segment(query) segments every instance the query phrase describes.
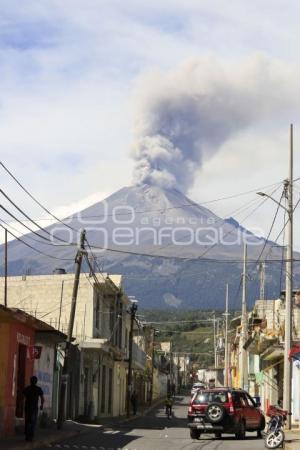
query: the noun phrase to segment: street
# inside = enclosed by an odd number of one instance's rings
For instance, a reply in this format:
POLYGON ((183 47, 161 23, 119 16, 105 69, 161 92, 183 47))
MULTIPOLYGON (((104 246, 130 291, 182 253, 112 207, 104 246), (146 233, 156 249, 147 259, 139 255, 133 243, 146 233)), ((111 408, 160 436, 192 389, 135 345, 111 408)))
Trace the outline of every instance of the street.
POLYGON ((199 449, 212 450, 222 449, 223 450, 250 450, 263 449, 264 445, 263 440, 256 438, 256 433, 247 433, 246 440, 236 440, 234 436, 228 435, 221 439, 216 439, 213 435, 205 434, 198 440, 192 440, 189 434, 189 430, 187 426, 187 406, 189 398, 185 397, 177 396, 173 408, 173 418, 168 420, 163 407, 156 408, 146 416, 136 418, 128 423, 119 424, 111 428, 101 426, 95 428, 91 431, 80 436, 45 447, 42 447, 38 450, 45 450, 50 448, 57 449, 107 450, 116 450, 120 449, 127 450, 193 450, 199 449))

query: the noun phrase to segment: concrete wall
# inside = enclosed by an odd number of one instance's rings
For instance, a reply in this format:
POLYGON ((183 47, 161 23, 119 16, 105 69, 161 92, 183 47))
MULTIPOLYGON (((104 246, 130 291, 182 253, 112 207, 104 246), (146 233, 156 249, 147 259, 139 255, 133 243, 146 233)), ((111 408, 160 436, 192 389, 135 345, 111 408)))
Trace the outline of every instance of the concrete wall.
MULTIPOLYGON (((57 274, 53 275, 41 275, 8 277, 8 307, 17 307, 49 324, 63 332, 67 332, 70 311, 74 278, 74 274, 57 274), (60 313, 61 294, 62 299, 61 318, 60 313)), ((95 306, 95 302, 93 289, 94 281, 88 274, 81 274, 77 302, 76 312, 73 335, 76 336, 79 341, 85 338, 90 338, 94 337, 94 325, 93 321, 95 306)), ((4 281, 3 276, 0 279, 0 303, 3 303, 4 281)), ((116 275, 109 277, 119 286, 121 282, 121 276, 116 275)), ((106 326, 108 322, 108 315, 104 313, 102 325, 106 326)), ((103 280, 102 274, 97 274, 99 281, 103 280)), ((100 309, 100 314, 108 311, 100 309)))

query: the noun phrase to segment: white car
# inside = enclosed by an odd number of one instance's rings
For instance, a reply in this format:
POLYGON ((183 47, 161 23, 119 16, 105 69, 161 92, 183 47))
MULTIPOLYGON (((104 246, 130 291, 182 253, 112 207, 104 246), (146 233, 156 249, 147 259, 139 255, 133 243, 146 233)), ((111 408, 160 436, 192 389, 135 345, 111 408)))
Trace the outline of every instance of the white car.
POLYGON ((205 389, 205 385, 201 382, 197 382, 193 384, 191 391, 191 396, 192 396, 200 389, 205 389))

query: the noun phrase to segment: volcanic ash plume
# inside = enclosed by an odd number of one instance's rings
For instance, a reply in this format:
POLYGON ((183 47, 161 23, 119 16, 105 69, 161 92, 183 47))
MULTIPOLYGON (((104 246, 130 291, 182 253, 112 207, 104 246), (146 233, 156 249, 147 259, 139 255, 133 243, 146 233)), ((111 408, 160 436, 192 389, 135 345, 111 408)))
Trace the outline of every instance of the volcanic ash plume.
POLYGON ((197 60, 190 61, 176 70, 167 72, 153 72, 140 79, 137 90, 137 118, 135 132, 136 138, 133 147, 132 153, 136 163, 133 180, 137 184, 147 183, 169 188, 176 188, 185 193, 193 184, 195 175, 203 160, 214 154, 229 138, 266 116, 273 116, 292 106, 293 100, 292 90, 288 92, 293 74, 287 74, 284 68, 279 63, 267 60, 261 56, 256 56, 240 64, 225 65, 213 59, 197 60))

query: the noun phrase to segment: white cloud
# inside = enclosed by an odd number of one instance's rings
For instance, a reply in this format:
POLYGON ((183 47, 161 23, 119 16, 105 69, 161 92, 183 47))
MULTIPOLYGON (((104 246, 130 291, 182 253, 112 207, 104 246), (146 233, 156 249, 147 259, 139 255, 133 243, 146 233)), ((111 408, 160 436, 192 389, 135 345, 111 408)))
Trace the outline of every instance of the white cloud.
MULTIPOLYGON (((288 8, 281 2, 255 0, 251 2, 216 0, 170 0, 158 1, 78 0, 50 0, 18 2, 2 0, 0 18, 0 138, 1 158, 32 192, 50 208, 55 209, 60 205, 76 204, 93 192, 111 192, 131 182, 132 163, 129 158, 128 151, 133 140, 132 91, 137 76, 153 67, 171 70, 188 58, 211 55, 226 64, 261 51, 268 57, 276 58, 288 68, 299 61, 300 36, 298 32, 299 2, 291 1, 288 8)), ((263 126, 254 123, 248 131, 231 137, 215 157, 203 165, 195 186, 191 191, 193 198, 205 200, 263 185, 286 176, 287 129, 290 121, 295 121, 295 145, 298 141, 299 116, 297 109, 277 122, 264 122, 263 126)), ((3 187, 35 217, 40 217, 41 211, 25 198, 6 176, 1 179, 3 187)), ((221 214, 235 206, 237 201, 211 205, 221 214)), ((267 227, 270 219, 263 214, 255 217, 267 227)), ((300 175, 300 165, 296 158, 295 173, 300 175)), ((280 89, 273 93, 285 102, 280 89)), ((286 87, 292 90, 293 83, 286 87)))

